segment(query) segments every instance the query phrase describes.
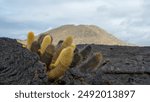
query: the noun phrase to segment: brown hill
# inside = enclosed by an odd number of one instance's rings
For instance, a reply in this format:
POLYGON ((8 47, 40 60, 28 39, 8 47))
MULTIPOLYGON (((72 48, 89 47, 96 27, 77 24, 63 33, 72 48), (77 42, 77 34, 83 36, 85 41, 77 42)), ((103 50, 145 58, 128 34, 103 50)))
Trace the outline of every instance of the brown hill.
POLYGON ((126 43, 118 39, 111 34, 110 34, 104 30, 96 26, 92 25, 76 25, 78 26, 72 25, 65 25, 61 26, 57 28, 50 30, 46 32, 40 34, 48 34, 52 35, 55 40, 54 39, 54 44, 55 44, 60 40, 62 40, 66 38, 67 36, 72 35, 73 35, 74 39, 74 43, 77 44, 97 44, 114 45, 127 45, 126 43))

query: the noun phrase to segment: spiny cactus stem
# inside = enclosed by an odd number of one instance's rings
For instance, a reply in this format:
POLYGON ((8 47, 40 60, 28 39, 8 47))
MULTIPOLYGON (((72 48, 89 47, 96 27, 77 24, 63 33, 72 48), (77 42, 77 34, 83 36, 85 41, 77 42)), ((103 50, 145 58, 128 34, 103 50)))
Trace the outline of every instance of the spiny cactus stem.
POLYGON ((48 46, 49 45, 51 44, 51 39, 50 35, 46 35, 48 36, 45 36, 42 42, 41 47, 39 51, 40 51, 40 52, 42 56, 48 46))
POLYGON ((64 74, 64 73, 69 67, 72 62, 73 57, 74 53, 72 52, 74 52, 74 48, 70 46, 71 47, 68 47, 62 50, 58 58, 55 63, 56 64, 49 65, 52 67, 56 67, 54 68, 49 72, 48 71, 48 76, 51 80, 52 79, 58 78, 64 74))
POLYGON ((63 49, 68 47, 72 45, 73 39, 73 37, 72 36, 68 36, 63 42, 60 48, 56 51, 52 60, 52 63, 55 63, 59 55, 63 49))
POLYGON ((29 32, 27 38, 27 49, 29 49, 29 51, 34 40, 34 33, 33 32, 29 32))

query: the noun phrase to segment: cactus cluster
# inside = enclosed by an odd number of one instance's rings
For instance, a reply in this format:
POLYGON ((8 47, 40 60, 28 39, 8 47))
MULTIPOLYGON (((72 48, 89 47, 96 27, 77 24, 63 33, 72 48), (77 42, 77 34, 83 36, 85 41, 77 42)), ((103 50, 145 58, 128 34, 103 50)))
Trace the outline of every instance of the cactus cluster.
POLYGON ((37 53, 40 57, 41 62, 45 63, 45 64, 47 68, 47 75, 50 80, 54 80, 59 78, 64 75, 65 72, 70 68, 77 66, 82 71, 91 71, 97 68, 97 67, 102 60, 102 54, 100 53, 91 53, 92 48, 90 47, 92 46, 87 46, 81 50, 77 49, 76 45, 73 42, 73 38, 72 36, 68 36, 64 41, 59 41, 57 45, 56 46, 52 44, 53 39, 51 35, 47 34, 40 35, 38 39, 36 40, 33 32, 29 32, 27 38, 27 43, 26 48, 31 51, 37 53))
POLYGON ((62 76, 69 67, 71 65, 74 55, 74 51, 76 47, 74 43, 73 45, 73 37, 71 36, 69 36, 63 41, 56 46, 55 47, 52 43, 52 36, 48 35, 49 34, 43 35, 42 35, 37 39, 39 40, 35 40, 35 37, 33 32, 29 32, 27 38, 27 43, 26 48, 31 51, 37 53, 40 57, 41 61, 46 64, 47 70, 47 74, 49 79, 56 79, 62 76))

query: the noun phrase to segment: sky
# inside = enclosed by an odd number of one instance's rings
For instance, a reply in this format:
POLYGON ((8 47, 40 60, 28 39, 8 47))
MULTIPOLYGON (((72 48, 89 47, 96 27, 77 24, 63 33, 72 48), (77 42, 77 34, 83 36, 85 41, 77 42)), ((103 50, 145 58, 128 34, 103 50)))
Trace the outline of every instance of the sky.
POLYGON ((20 39, 25 39, 28 32, 32 31, 38 34, 47 30, 50 29, 58 27, 62 25, 69 24, 73 24, 77 25, 79 24, 96 25, 117 37, 122 40, 129 43, 136 44, 134 45, 150 46, 150 0, 0 0, 0 37, 8 37, 20 39))

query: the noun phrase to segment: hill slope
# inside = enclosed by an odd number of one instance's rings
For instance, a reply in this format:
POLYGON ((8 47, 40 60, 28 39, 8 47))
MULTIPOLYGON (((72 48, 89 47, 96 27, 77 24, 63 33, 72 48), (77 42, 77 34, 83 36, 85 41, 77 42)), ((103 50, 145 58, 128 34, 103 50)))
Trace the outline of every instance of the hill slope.
POLYGON ((55 42, 53 43, 57 43, 60 39, 65 39, 67 36, 72 35, 74 36, 74 42, 77 44, 97 44, 114 45, 127 45, 126 43, 118 39, 104 30, 96 26, 92 25, 77 25, 79 26, 71 25, 63 25, 65 26, 61 26, 57 28, 50 30, 46 32, 40 34, 48 34, 52 35, 55 40, 54 40, 55 42))

